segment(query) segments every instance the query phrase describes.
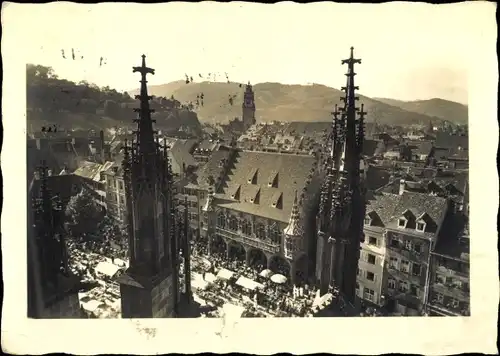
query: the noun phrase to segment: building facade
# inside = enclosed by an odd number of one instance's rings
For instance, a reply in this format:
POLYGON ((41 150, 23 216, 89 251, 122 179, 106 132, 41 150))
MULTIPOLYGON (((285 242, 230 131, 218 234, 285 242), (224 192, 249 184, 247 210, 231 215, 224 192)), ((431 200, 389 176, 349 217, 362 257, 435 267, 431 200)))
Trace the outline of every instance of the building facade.
POLYGON ((79 318, 84 317, 80 310, 78 295, 80 284, 79 278, 71 273, 68 264, 68 253, 65 241, 65 234, 63 226, 63 203, 58 195, 51 192, 47 183, 48 177, 47 167, 41 166, 36 173, 35 180, 30 182, 28 189, 28 198, 31 198, 31 207, 28 205, 28 308, 28 318, 79 318))
POLYGON ((339 111, 335 110, 331 142, 330 158, 325 162, 326 178, 322 188, 320 204, 317 219, 317 228, 316 278, 321 288, 322 293, 326 293, 331 287, 337 288, 347 302, 354 303, 356 294, 356 280, 360 250, 360 245, 363 235, 363 224, 365 212, 365 199, 362 158, 364 134, 364 116, 363 105, 360 111, 356 106, 357 97, 355 92, 357 88, 354 83, 354 64, 362 61, 353 57, 353 47, 350 58, 341 62, 348 65, 347 85, 341 89, 346 93, 343 99, 345 105, 339 111))
POLYGON ((140 101, 140 108, 134 110, 138 112, 136 138, 131 144, 125 143, 123 166, 123 172, 127 209, 127 218, 129 241, 129 267, 119 279, 120 285, 122 318, 157 318, 174 317, 178 315, 181 296, 179 286, 178 275, 179 241, 172 196, 172 176, 166 144, 161 148, 155 136, 149 103, 150 97, 147 91, 146 74, 154 74, 154 70, 147 67, 144 55, 142 55, 142 66, 132 68, 141 74, 141 86, 140 93, 137 97, 140 101))
POLYGON ((264 269, 268 268, 285 276, 295 283, 305 282, 313 268, 308 263, 314 259, 314 236, 306 232, 312 231, 320 184, 317 174, 317 158, 306 155, 289 155, 274 153, 247 151, 235 151, 234 164, 218 184, 214 183, 209 190, 206 202, 202 210, 204 222, 203 228, 207 237, 210 253, 221 253, 230 259, 238 259, 250 265, 264 269))

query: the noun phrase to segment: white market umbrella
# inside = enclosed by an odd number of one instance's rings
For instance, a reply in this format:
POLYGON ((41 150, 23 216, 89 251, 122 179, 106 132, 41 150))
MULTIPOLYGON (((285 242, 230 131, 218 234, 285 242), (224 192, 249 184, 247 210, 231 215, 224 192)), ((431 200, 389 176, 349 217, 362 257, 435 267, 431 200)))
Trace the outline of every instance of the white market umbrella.
POLYGON ((273 273, 270 269, 266 269, 262 271, 261 271, 259 275, 262 277, 267 278, 271 277, 273 274, 273 273))
POLYGON ((287 279, 284 275, 280 274, 274 274, 271 278, 270 277, 271 281, 277 284, 282 284, 286 283, 287 279))

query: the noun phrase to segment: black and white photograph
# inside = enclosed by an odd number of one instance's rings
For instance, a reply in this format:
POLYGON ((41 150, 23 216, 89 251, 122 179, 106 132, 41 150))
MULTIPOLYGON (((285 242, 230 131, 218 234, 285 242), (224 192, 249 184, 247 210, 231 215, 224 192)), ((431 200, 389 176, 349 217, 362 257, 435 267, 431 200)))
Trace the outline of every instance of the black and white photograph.
MULTIPOLYGON (((216 319, 239 326, 241 334, 261 326, 274 333, 275 343, 286 344, 290 336, 269 324, 275 318, 304 328, 293 336, 305 339, 317 328, 342 329, 344 321, 352 331, 372 317, 369 328, 399 328, 418 334, 427 324, 434 341, 442 325, 454 325, 454 340, 462 340, 467 329, 485 330, 475 351, 496 352, 494 343, 485 342, 489 332, 494 340, 498 294, 495 218, 498 210, 498 179, 494 160, 498 143, 495 82, 478 88, 489 93, 474 93, 481 78, 493 79, 491 74, 474 77, 471 64, 493 70, 497 82, 494 7, 482 2, 442 5, 399 3, 372 5, 324 3, 168 3, 155 5, 107 3, 91 5, 60 2, 44 4, 9 4, 2 9, 2 27, 30 30, 23 50, 9 47, 15 40, 2 41, 2 58, 22 52, 16 66, 24 71, 16 77, 23 94, 16 102, 24 116, 13 118, 4 113, 4 197, 16 191, 16 209, 25 213, 2 218, 2 254, 16 253, 17 281, 25 296, 10 294, 21 317, 39 323, 76 323, 139 318, 141 325, 166 319, 166 332, 182 321, 206 330, 201 319, 216 319), (15 165, 24 165, 13 178, 7 177, 15 165), (479 100, 494 100, 481 109, 479 100), (481 156, 488 143, 491 153, 481 156)), ((422 349, 407 352, 433 354, 432 341, 422 342, 422 349)), ((136 327, 155 339, 156 328, 136 327)), ((352 352, 359 341, 351 334, 352 352)), ((378 349, 366 347, 364 352, 376 354, 378 349)), ((386 346, 385 352, 403 351, 386 346)), ((239 344, 239 352, 252 352, 239 344)), ((330 344, 323 351, 335 352, 330 344)))

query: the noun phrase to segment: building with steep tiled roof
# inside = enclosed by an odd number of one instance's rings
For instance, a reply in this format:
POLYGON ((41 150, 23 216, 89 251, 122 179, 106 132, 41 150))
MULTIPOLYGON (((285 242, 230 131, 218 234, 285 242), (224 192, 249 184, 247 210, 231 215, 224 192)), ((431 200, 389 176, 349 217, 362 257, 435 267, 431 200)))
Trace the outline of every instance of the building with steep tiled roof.
POLYGON ((307 274, 307 259, 313 257, 312 247, 314 234, 307 233, 313 230, 314 213, 320 186, 316 170, 317 160, 311 155, 285 154, 251 151, 237 151, 225 175, 218 183, 214 197, 210 201, 211 207, 206 208, 204 229, 212 249, 222 245, 230 258, 241 258, 251 264, 258 264, 276 270, 295 281, 296 273, 307 274), (301 237, 300 251, 287 257, 284 249, 286 237, 284 231, 289 225, 292 214, 297 219, 299 215, 305 232, 301 237), (294 212, 294 202, 295 192, 297 192, 298 200, 296 208, 300 213, 294 212))
POLYGON ((372 301, 378 305, 387 307, 390 311, 406 315, 422 315, 427 299, 427 287, 429 283, 429 264, 430 254, 439 238, 443 233, 443 223, 449 211, 450 204, 448 199, 432 195, 405 191, 401 190, 398 194, 390 194, 384 193, 374 195, 367 205, 364 226, 365 238, 363 242, 358 275, 358 285, 360 289, 367 286, 375 291, 372 301))
POLYGON ((429 291, 429 295, 427 301, 427 311, 430 315, 453 316, 466 316, 470 315, 470 275, 469 271, 470 265, 470 250, 468 217, 467 208, 460 211, 455 211, 445 219, 443 228, 446 232, 438 240, 434 249, 431 254, 430 266, 429 291))

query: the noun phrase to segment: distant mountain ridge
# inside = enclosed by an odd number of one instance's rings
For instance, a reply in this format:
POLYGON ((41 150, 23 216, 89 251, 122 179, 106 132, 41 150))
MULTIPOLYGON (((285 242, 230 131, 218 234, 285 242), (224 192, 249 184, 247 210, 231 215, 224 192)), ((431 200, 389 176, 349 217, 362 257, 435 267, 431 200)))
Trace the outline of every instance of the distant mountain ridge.
MULTIPOLYGON (((319 84, 305 85, 290 85, 267 82, 253 85, 255 96, 257 121, 268 122, 275 120, 289 122, 295 121, 314 122, 323 122, 331 120, 331 112, 336 104, 341 104, 340 97, 344 94, 340 90, 319 84)), ((198 105, 196 111, 201 122, 224 123, 241 116, 241 106, 245 85, 238 83, 210 82, 196 82, 187 84, 183 81, 176 81, 164 84, 148 86, 150 95, 166 97, 174 96, 176 100, 184 103, 191 102, 195 103, 199 95, 203 93, 203 106, 198 105), (231 95, 232 106, 229 99, 231 95)), ((369 113, 366 117, 367 122, 396 125, 427 124, 431 121, 440 121, 444 120, 459 124, 467 123, 468 108, 464 105, 441 99, 422 100, 417 102, 408 102, 389 99, 376 99, 360 95, 359 103, 364 105, 364 109, 369 113)), ((138 94, 138 89, 128 91, 132 95, 138 94)))
POLYGON ((435 117, 457 123, 464 124, 468 122, 468 106, 463 104, 438 98, 434 98, 426 100, 403 101, 399 100, 383 98, 373 98, 376 100, 394 106, 396 106, 404 110, 418 113, 433 117, 435 117))

